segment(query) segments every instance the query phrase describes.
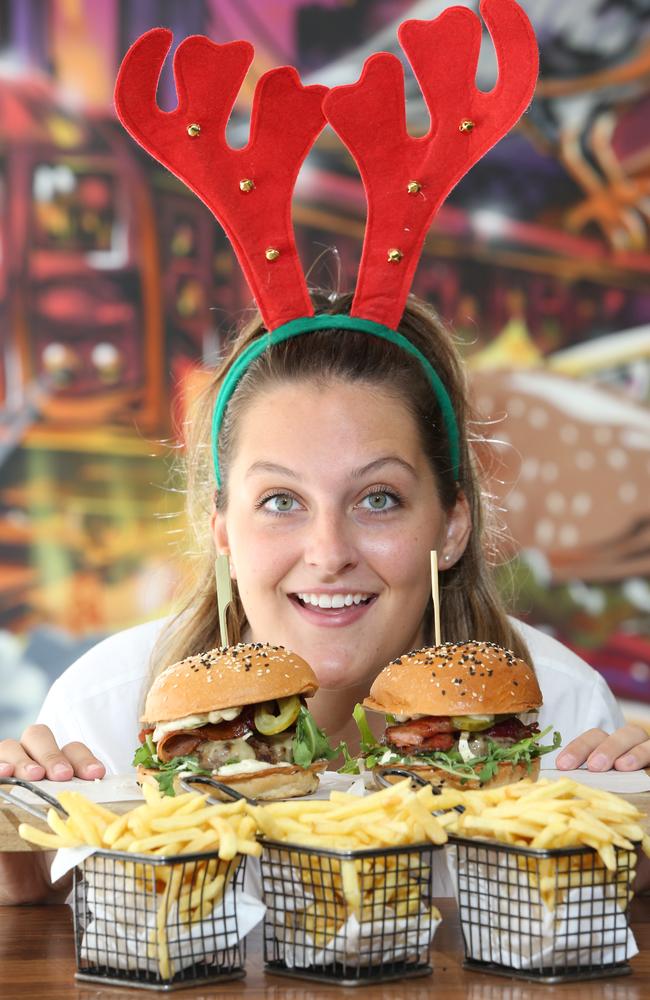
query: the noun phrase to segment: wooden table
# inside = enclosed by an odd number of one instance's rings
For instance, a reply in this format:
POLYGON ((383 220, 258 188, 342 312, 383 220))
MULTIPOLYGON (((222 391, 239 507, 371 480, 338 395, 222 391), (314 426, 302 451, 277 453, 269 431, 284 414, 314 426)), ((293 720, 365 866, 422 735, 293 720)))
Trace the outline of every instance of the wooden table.
MULTIPOLYGON (((462 968, 462 941, 453 900, 440 900, 443 922, 436 935, 431 956, 434 972, 432 976, 372 987, 348 988, 267 974, 262 971, 261 934, 257 930, 248 938, 247 977, 242 980, 173 991, 170 996, 198 1000, 241 997, 246 1000, 295 1000, 356 997, 360 1000, 430 1000, 435 995, 448 1000, 529 1000, 539 997, 573 1000, 646 1000, 650 994, 650 895, 634 900, 632 907, 632 925, 640 952, 631 962, 633 973, 629 976, 553 986, 469 972, 462 968)), ((91 1000, 145 997, 155 995, 147 991, 76 981, 72 916, 69 906, 0 907, 0 996, 5 1000, 91 1000)))

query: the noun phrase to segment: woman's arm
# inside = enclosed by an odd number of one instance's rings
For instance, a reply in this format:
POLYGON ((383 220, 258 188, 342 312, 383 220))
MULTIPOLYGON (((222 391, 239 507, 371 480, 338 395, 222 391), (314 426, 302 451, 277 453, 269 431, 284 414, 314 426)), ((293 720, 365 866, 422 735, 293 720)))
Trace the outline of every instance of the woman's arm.
POLYGON ((54 852, 33 851, 27 852, 0 853, 0 905, 9 905, 65 902, 72 886, 72 872, 66 875, 54 885, 50 881, 49 872, 54 852))

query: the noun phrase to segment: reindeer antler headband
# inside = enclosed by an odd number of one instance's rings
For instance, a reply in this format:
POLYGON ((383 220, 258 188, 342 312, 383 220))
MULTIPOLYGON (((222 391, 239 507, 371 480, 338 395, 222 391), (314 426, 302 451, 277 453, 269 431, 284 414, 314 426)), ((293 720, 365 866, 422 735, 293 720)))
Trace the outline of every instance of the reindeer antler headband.
POLYGON ((397 34, 419 83, 432 121, 428 134, 414 139, 406 130, 403 72, 399 59, 385 52, 371 56, 356 84, 338 87, 302 86, 293 67, 273 68, 258 80, 253 100, 249 143, 238 150, 227 145, 224 129, 254 52, 245 40, 218 45, 203 36, 190 36, 179 45, 173 63, 179 106, 171 113, 160 111, 155 98, 159 75, 172 42, 172 33, 159 27, 142 35, 127 52, 120 69, 115 92, 116 109, 124 127, 150 153, 197 194, 222 225, 231 242, 269 333, 252 342, 227 372, 213 412, 213 446, 217 484, 221 485, 217 441, 226 406, 247 366, 271 345, 316 329, 351 328, 389 340, 418 358, 431 384, 444 418, 454 476, 459 476, 458 427, 451 402, 441 380, 424 355, 397 331, 427 231, 445 197, 465 173, 515 124, 531 100, 537 75, 537 49, 531 24, 515 0, 482 0, 480 10, 492 37, 498 61, 498 81, 488 94, 476 88, 475 77, 481 39, 481 21, 465 7, 452 7, 432 21, 408 20, 397 34), (300 166, 327 120, 346 145, 360 168, 368 206, 366 230, 356 291, 349 315, 315 315, 296 249, 291 218, 291 200, 300 166))

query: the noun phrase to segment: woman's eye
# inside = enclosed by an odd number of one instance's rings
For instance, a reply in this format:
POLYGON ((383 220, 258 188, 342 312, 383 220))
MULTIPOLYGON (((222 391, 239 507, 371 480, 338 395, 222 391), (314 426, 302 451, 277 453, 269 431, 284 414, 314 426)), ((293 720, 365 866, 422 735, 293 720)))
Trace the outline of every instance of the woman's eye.
POLYGON ((367 509, 382 511, 390 509, 398 504, 397 498, 385 491, 378 491, 369 494, 363 498, 361 505, 367 509))
POLYGON ((298 506, 298 502, 291 495, 285 494, 277 494, 267 498, 262 502, 261 506, 273 513, 288 513, 295 509, 294 505, 298 506))

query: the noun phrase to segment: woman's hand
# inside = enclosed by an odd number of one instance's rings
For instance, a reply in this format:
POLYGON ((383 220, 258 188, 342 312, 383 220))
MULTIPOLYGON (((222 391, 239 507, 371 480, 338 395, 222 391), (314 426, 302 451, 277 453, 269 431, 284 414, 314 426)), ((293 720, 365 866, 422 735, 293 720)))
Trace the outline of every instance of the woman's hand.
POLYGON ((605 771, 614 768, 621 771, 634 771, 650 766, 650 734, 640 726, 628 724, 609 734, 600 729, 592 729, 573 740, 561 751, 556 760, 557 769, 566 770, 578 768, 586 762, 590 771, 605 771))
POLYGON ((46 726, 36 724, 27 728, 19 741, 8 739, 0 742, 0 778, 13 776, 31 781, 38 781, 46 778, 57 781, 65 781, 77 777, 88 780, 92 780, 103 777, 106 772, 104 765, 94 757, 83 743, 73 742, 59 748, 50 729, 46 726))

